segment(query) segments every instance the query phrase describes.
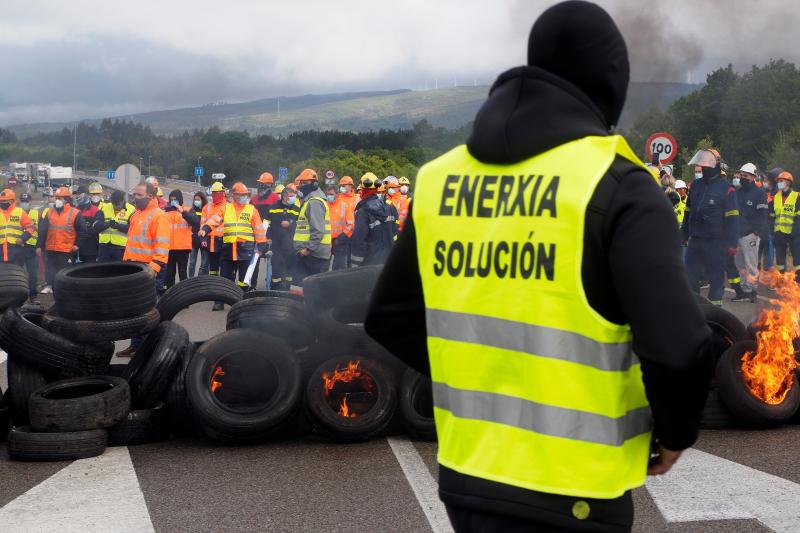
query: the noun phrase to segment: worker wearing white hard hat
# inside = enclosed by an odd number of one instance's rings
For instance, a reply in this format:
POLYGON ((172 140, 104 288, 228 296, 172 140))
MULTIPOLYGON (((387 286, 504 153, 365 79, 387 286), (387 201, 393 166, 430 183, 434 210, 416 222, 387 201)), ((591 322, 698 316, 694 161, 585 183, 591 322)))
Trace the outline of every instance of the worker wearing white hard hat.
POLYGON ((675 180, 674 189, 679 197, 677 202, 673 206, 679 225, 682 224, 685 215, 688 190, 687 184, 682 180, 675 180))
POLYGON ((731 286, 736 292, 733 301, 743 301, 756 302, 756 292, 759 270, 758 265, 760 241, 762 237, 766 237, 768 233, 769 210, 766 192, 754 184, 759 172, 753 163, 746 163, 736 172, 732 182, 737 189, 735 194, 739 211, 739 238, 737 252, 733 262, 733 268, 729 267, 728 272, 729 279, 733 279, 731 286))

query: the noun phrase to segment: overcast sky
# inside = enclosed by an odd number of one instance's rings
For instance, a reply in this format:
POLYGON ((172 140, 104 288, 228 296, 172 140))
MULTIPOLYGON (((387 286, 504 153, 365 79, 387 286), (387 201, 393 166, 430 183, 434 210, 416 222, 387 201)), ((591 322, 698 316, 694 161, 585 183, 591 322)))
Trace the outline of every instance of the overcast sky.
MULTIPOLYGON (((539 12, 555 2, 539 0, 292 0, 138 0, 134 2, 111 0, 3 0, 0 6, 0 125, 93 118, 222 101, 234 102, 281 95, 401 88, 419 89, 438 80, 439 85, 490 83, 499 72, 525 61, 528 30, 539 12)), ((800 24, 800 11, 792 0, 661 0, 600 0, 620 24, 632 54, 633 79, 643 81, 702 81, 708 71, 731 62, 740 70, 778 57, 800 61, 800 48, 794 44, 800 24)))

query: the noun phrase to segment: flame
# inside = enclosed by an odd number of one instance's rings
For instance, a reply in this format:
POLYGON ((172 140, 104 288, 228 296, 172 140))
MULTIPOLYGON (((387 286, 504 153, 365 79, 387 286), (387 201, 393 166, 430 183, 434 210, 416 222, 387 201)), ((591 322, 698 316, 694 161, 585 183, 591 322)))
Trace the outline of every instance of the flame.
POLYGON ((776 405, 782 403, 792 386, 794 370, 797 366, 793 340, 800 335, 800 328, 797 317, 800 310, 800 286, 795 280, 795 272, 779 273, 774 270, 762 274, 761 282, 774 288, 779 298, 770 300, 775 307, 763 310, 755 323, 757 346, 756 352, 748 352, 743 355, 741 369, 744 382, 753 395, 768 404, 776 405))
MULTIPOLYGON (((337 366, 333 373, 323 372, 322 377, 324 384, 323 392, 326 397, 331 393, 336 383, 346 383, 361 379, 367 389, 372 389, 374 385, 369 375, 360 368, 360 361, 348 361, 346 368, 341 369, 337 366)), ((356 418, 358 414, 349 410, 346 393, 343 396, 337 412, 340 416, 351 418, 356 418)))
POLYGON ((214 371, 211 378, 210 383, 211 392, 214 393, 224 384, 216 379, 216 378, 220 376, 224 376, 225 374, 221 366, 217 366, 214 371))

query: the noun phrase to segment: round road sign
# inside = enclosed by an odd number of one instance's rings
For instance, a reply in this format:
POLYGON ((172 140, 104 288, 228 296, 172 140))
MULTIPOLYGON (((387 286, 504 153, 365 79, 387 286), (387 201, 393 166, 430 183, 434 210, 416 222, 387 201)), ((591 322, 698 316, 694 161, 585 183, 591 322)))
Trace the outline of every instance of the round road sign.
POLYGON ((10 187, 14 187, 18 185, 18 181, 16 177, 13 176, 8 178, 8 186, 10 187))
POLYGON ((673 161, 677 153, 677 143, 673 135, 663 132, 653 134, 646 140, 646 150, 647 162, 652 162, 653 154, 659 154, 659 160, 661 164, 666 164, 673 161))
POLYGON ((335 172, 332 170, 330 169, 325 171, 325 177, 328 179, 334 179, 335 177, 335 172))

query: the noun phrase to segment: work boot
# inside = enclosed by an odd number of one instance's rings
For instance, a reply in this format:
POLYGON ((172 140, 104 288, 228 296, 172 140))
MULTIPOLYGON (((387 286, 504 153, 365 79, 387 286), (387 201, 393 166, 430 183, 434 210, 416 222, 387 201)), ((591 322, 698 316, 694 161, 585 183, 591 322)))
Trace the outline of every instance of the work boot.
POLYGON ((224 303, 220 302, 216 302, 213 304, 212 311, 220 311, 224 310, 224 303))
POLYGON ((129 347, 116 353, 116 357, 123 358, 131 358, 135 356, 136 350, 133 346, 129 346, 129 347))
POLYGON ((50 294, 53 292, 52 288, 48 285, 47 285, 39 292, 42 294, 50 294))
POLYGON ((738 286, 735 289, 736 293, 731 300, 731 301, 735 302, 748 301, 752 303, 756 301, 756 295, 755 291, 750 292, 746 292, 738 286))
POLYGON ((27 305, 37 306, 41 306, 41 305, 40 301, 35 297, 37 296, 30 296, 28 302, 27 300, 27 305))

